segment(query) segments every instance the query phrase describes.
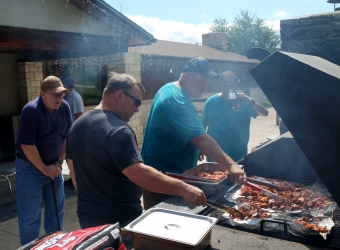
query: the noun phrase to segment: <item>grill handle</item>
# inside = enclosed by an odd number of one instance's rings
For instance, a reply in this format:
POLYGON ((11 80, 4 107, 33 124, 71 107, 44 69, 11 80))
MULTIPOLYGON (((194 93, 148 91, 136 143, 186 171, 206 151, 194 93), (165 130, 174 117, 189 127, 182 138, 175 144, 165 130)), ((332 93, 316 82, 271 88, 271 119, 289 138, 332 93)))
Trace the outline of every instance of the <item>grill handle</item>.
POLYGON ((260 226, 260 232, 266 233, 270 233, 268 231, 264 231, 264 227, 265 223, 271 223, 282 224, 284 226, 284 230, 283 235, 286 237, 288 237, 288 229, 287 231, 288 226, 286 222, 287 221, 276 221, 263 219, 262 221, 261 219, 260 226))

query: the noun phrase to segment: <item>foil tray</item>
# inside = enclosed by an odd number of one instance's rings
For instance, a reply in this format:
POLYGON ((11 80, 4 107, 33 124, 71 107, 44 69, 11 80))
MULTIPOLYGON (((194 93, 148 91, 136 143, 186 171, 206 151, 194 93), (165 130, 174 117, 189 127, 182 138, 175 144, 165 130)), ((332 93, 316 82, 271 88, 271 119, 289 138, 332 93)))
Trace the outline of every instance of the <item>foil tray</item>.
POLYGON ((210 217, 186 213, 159 208, 153 208, 148 210, 135 220, 125 227, 125 230, 131 232, 133 236, 133 242, 134 248, 139 250, 146 249, 169 249, 180 250, 188 249, 192 250, 205 249, 210 244, 212 227, 216 224, 217 218, 210 217))
MULTIPOLYGON (((233 186, 234 186, 234 183, 232 182, 226 177, 215 183, 200 182, 185 180, 186 183, 190 184, 199 188, 203 191, 207 198, 208 198, 215 195, 219 193, 221 194, 226 191, 233 186)), ((200 172, 215 171, 225 171, 225 168, 216 163, 203 163, 198 165, 183 173, 181 174, 184 175, 189 175, 198 176, 200 172)))
POLYGON ((293 222, 291 217, 285 219, 280 216, 277 217, 275 216, 269 219, 256 219, 246 220, 234 219, 228 216, 229 214, 218 211, 213 211, 210 215, 218 219, 220 225, 226 225, 243 228, 249 230, 264 232, 279 233, 284 235, 286 229, 289 234, 299 237, 321 236, 325 241, 328 235, 334 225, 332 218, 328 217, 314 217, 312 222, 320 226, 326 226, 328 230, 327 234, 319 232, 309 229, 298 223, 293 222))
MULTIPOLYGON (((339 206, 334 202, 326 208, 322 209, 303 210, 293 211, 288 211, 284 212, 279 210, 265 209, 263 210, 270 212, 272 216, 269 218, 264 219, 260 218, 254 218, 246 220, 242 220, 237 218, 231 218, 228 213, 224 213, 220 211, 212 211, 211 216, 218 218, 220 224, 239 227, 249 230, 253 230, 257 231, 279 233, 283 234, 287 232, 292 235, 300 237, 310 237, 321 236, 325 241, 330 233, 333 226, 334 226, 333 215, 334 210, 339 206), (312 220, 310 222, 320 226, 325 226, 328 231, 324 233, 309 229, 302 225, 293 221, 295 219, 301 218, 302 217, 308 217, 312 220)), ((240 187, 231 193, 226 193, 223 199, 226 199, 227 203, 237 209, 243 203, 235 203, 236 198, 240 197, 240 187)), ((314 183, 313 185, 305 188, 312 189, 327 194, 328 192, 324 187, 319 185, 319 183, 314 183)))

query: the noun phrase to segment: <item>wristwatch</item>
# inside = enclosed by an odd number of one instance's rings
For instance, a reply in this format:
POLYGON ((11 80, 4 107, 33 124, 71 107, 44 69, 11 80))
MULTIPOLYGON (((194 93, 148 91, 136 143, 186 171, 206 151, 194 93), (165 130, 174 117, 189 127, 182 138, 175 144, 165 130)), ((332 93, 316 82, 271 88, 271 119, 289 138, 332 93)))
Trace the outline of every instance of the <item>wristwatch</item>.
POLYGON ((58 164, 62 165, 64 160, 62 159, 58 159, 58 164))

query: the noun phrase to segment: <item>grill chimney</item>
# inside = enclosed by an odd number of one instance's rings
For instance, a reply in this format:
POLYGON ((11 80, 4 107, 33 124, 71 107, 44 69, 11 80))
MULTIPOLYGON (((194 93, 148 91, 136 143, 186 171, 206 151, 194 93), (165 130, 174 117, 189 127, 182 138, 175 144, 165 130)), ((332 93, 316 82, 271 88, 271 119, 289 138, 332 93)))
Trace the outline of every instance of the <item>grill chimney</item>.
POLYGON ((339 11, 340 9, 340 7, 335 7, 337 6, 335 5, 340 3, 340 0, 329 0, 326 2, 333 4, 334 4, 334 11, 339 11))
POLYGON ((214 48, 222 51, 227 52, 227 34, 224 32, 213 32, 211 33, 203 34, 202 37, 202 45, 214 48))

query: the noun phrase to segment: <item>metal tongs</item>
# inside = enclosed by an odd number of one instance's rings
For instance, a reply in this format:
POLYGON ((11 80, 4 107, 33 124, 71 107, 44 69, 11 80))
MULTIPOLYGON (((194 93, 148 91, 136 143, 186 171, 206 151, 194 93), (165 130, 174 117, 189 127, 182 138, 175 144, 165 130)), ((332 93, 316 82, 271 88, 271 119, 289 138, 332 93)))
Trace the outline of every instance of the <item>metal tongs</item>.
POLYGON ((224 213, 226 212, 233 216, 232 217, 236 218, 240 218, 243 219, 244 217, 244 215, 238 210, 232 207, 218 203, 208 200, 207 199, 207 204, 214 209, 224 213))
POLYGON ((287 201, 287 200, 267 190, 259 186, 248 181, 246 181, 248 182, 244 185, 251 188, 252 190, 257 191, 263 194, 264 195, 265 195, 276 200, 283 201, 286 205, 287 201))
MULTIPOLYGON (((270 185, 265 185, 268 184, 261 181, 260 181, 247 177, 247 183, 243 186, 246 186, 250 188, 255 191, 257 191, 267 196, 276 200, 282 201, 286 204, 284 205, 288 204, 288 201, 285 199, 263 188, 253 183, 254 182, 258 183, 260 185, 267 186, 272 188, 279 187, 279 186, 274 184, 270 185)), ((224 197, 228 198, 228 194, 224 197)))
POLYGON ((191 175, 185 175, 172 173, 166 172, 165 174, 171 177, 185 181, 206 182, 204 183, 217 183, 220 181, 216 180, 210 179, 202 177, 195 176, 191 175))
POLYGON ((259 180, 253 178, 247 177, 247 181, 260 185, 265 186, 271 188, 273 188, 277 190, 287 190, 292 188, 292 186, 282 186, 275 184, 265 181, 259 180))

